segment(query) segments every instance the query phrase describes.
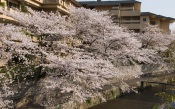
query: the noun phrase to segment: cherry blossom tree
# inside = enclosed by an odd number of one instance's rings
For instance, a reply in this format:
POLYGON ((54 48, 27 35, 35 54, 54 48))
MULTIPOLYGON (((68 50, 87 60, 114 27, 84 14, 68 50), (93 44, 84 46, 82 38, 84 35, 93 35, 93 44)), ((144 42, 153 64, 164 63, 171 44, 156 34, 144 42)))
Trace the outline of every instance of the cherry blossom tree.
POLYGON ((157 51, 166 51, 164 50, 168 49, 168 45, 169 45, 174 41, 174 37, 172 35, 168 35, 164 34, 163 30, 162 30, 157 26, 159 25, 146 25, 148 26, 143 29, 144 33, 140 35, 142 37, 140 37, 142 41, 143 42, 142 47, 145 48, 153 49, 157 51))
POLYGON ((97 51, 104 56, 110 60, 115 61, 117 61, 114 63, 120 63, 127 64, 131 62, 135 62, 136 61, 140 63, 149 63, 153 61, 151 60, 155 60, 156 55, 155 57, 156 52, 152 50, 148 49, 141 49, 142 43, 136 36, 135 38, 135 33, 133 33, 125 28, 120 27, 114 24, 108 12, 104 11, 100 11, 100 12, 93 10, 89 10, 82 8, 78 8, 80 9, 71 9, 70 12, 70 19, 72 20, 75 33, 75 35, 73 36, 79 37, 86 46, 94 51, 97 51))
POLYGON ((175 34, 175 30, 173 28, 172 33, 173 34, 175 34))
MULTIPOLYGON (((50 91, 59 88, 61 93, 72 93, 69 99, 73 101, 83 102, 89 97, 100 96, 99 90, 103 88, 104 85, 112 83, 110 80, 115 79, 120 83, 127 78, 128 79, 139 77, 142 73, 141 68, 138 64, 145 63, 155 63, 157 52, 154 48, 158 46, 147 45, 143 44, 142 40, 146 40, 145 37, 136 37, 136 34, 131 32, 125 28, 119 27, 113 23, 108 13, 104 11, 100 12, 82 8, 74 8, 70 10, 70 16, 61 16, 58 12, 54 13, 49 13, 42 11, 35 11, 29 8, 27 14, 16 10, 13 14, 1 9, 0 12, 1 12, 13 18, 18 21, 18 25, 6 24, 8 25, 0 24, 0 44, 2 44, 0 51, 1 58, 7 61, 7 73, 1 73, 0 77, 7 78, 5 75, 8 73, 13 84, 17 78, 17 81, 24 81, 33 77, 37 74, 44 77, 43 81, 45 90, 50 91), (38 37, 37 41, 32 40, 34 37, 38 37), (19 71, 23 71, 20 74, 19 71)), ((48 106, 49 99, 48 102, 43 106, 48 106)))

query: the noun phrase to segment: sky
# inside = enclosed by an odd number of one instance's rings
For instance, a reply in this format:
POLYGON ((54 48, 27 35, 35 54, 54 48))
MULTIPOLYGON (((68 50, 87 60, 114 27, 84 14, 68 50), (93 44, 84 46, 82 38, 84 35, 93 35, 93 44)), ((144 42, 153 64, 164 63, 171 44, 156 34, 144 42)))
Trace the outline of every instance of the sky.
MULTIPOLYGON (((141 11, 144 12, 151 12, 157 14, 163 15, 163 16, 175 18, 175 0, 135 0, 138 1, 142 2, 141 7, 141 11)), ((170 23, 170 28, 173 30, 175 30, 175 23, 171 24, 170 23)), ((80 1, 97 1, 95 0, 77 0, 80 1)), ((109 1, 107 0, 101 0, 104 1, 109 1)), ((115 0, 110 0, 113 1, 115 0)))

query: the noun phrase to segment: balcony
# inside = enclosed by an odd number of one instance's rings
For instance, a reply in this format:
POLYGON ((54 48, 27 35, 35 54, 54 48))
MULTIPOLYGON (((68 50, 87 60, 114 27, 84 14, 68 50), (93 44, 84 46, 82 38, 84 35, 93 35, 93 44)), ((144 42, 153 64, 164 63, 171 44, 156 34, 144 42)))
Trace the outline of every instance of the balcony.
POLYGON ((120 10, 134 10, 134 7, 121 7, 120 10))
POLYGON ((121 20, 121 23, 140 23, 140 20, 121 20))
POLYGON ((131 11, 127 10, 129 11, 121 11, 121 16, 140 16, 140 10, 135 10, 131 11))
POLYGON ((37 8, 42 6, 41 5, 41 4, 43 0, 23 0, 29 5, 37 8))
POLYGON ((140 16, 140 10, 110 10, 109 13, 113 15, 119 15, 120 13, 120 16, 140 16))
POLYGON ((128 28, 129 29, 140 29, 140 23, 136 24, 120 24, 123 26, 128 28))
POLYGON ((119 14, 119 10, 111 10, 108 12, 112 15, 118 15, 119 14))
POLYGON ((32 0, 39 3, 43 3, 44 0, 32 0))
MULTIPOLYGON (((3 22, 7 21, 12 22, 18 22, 16 20, 11 17, 5 15, 1 13, 0 14, 0 21, 3 22)), ((4 7, 6 8, 0 7, 0 8, 4 8, 2 9, 7 10, 11 12, 13 12, 15 11, 11 8, 4 7)))
POLYGON ((55 3, 59 3, 59 0, 44 0, 44 3, 49 3, 50 4, 55 3))
POLYGON ((119 6, 115 6, 111 8, 113 9, 111 10, 119 10, 119 6))

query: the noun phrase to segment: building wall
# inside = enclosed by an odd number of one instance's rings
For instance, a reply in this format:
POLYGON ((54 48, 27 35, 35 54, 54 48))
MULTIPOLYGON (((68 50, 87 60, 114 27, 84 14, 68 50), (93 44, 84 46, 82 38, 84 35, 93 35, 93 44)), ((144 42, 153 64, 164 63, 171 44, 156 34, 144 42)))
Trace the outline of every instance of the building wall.
POLYGON ((160 19, 152 18, 150 20, 150 25, 151 23, 151 22, 155 22, 155 25, 158 25, 160 28, 160 19))
POLYGON ((141 10, 141 4, 139 3, 135 3, 134 6, 134 10, 141 10))
MULTIPOLYGON (((114 5, 108 6, 110 5, 102 6, 98 6, 94 7, 95 9, 100 11, 104 10, 109 11, 109 12, 112 16, 114 23, 118 24, 120 26, 129 27, 127 28, 138 32, 143 32, 140 30, 147 26, 147 24, 151 24, 158 25, 165 33, 169 33, 169 24, 173 22, 175 20, 170 21, 168 17, 165 17, 160 15, 152 14, 145 16, 141 16, 141 11, 140 13, 141 7, 141 3, 122 3, 116 6, 114 5), (146 19, 146 21, 143 21, 143 19, 146 19)), ((92 7, 89 6, 89 7, 85 5, 87 3, 82 3, 86 8, 92 8, 93 6, 93 4, 92 7)))
POLYGON ((121 16, 140 16, 140 10, 132 10, 134 11, 128 10, 129 11, 125 10, 121 10, 121 16))
POLYGON ((169 34, 170 32, 169 24, 171 23, 167 20, 161 20, 160 23, 160 29, 162 29, 165 33, 169 34))
POLYGON ((72 0, 44 0, 44 1, 41 6, 41 9, 45 11, 58 11, 62 13, 63 14, 69 14, 68 9, 70 7, 76 7, 80 5, 76 4, 77 2, 76 1, 72 2, 74 0, 70 1, 72 0))
POLYGON ((146 27, 147 24, 149 24, 150 20, 149 16, 141 16, 140 19, 140 26, 142 30, 144 27, 146 27), (143 20, 146 19, 146 21, 143 20))
POLYGON ((114 23, 116 23, 120 25, 118 26, 123 26, 128 28, 129 29, 136 30, 140 31, 140 3, 137 3, 133 4, 126 4, 128 5, 123 4, 114 6, 96 6, 95 9, 101 11, 109 11, 113 18, 114 23))
POLYGON ((39 3, 39 0, 34 1, 32 0, 24 0, 26 5, 34 8, 38 8, 38 10, 41 6, 41 0, 39 3))
POLYGON ((170 33, 169 24, 170 26, 170 21, 165 19, 150 17, 152 16, 141 16, 140 20, 141 26, 142 29, 146 27, 148 25, 146 24, 151 24, 151 21, 155 21, 155 25, 158 25, 159 28, 162 29, 165 34, 169 34, 170 33), (146 18, 146 21, 143 21, 144 18, 146 18))

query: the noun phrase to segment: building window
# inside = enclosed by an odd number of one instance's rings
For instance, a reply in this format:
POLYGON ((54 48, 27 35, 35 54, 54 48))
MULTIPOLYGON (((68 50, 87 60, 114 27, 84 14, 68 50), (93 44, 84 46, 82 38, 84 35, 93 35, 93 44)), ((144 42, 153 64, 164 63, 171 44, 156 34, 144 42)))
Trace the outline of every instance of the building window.
POLYGON ((151 26, 152 25, 156 25, 156 22, 154 21, 150 21, 151 26))
POLYGON ((143 22, 146 22, 148 20, 145 18, 143 18, 143 22))

